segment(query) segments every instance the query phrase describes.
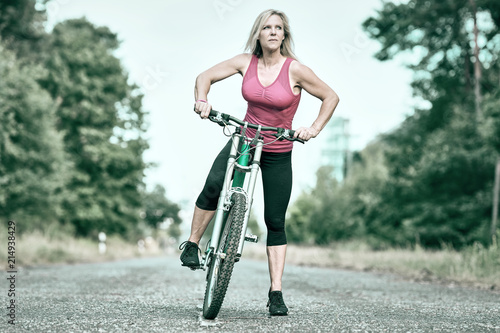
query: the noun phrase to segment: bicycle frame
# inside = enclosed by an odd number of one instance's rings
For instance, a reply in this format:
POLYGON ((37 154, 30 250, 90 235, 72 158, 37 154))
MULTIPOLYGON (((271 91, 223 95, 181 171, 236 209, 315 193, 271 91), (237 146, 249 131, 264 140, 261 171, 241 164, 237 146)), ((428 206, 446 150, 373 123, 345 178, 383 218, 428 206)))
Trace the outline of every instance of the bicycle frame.
POLYGON ((247 142, 249 138, 245 136, 246 128, 243 128, 242 133, 236 132, 232 134, 232 144, 227 164, 223 186, 220 194, 211 238, 200 267, 205 271, 209 263, 209 259, 212 254, 219 256, 223 255, 218 247, 220 236, 227 218, 227 212, 231 205, 231 196, 233 192, 243 192, 247 200, 247 205, 237 254, 237 258, 241 256, 243 249, 249 217, 253 200, 254 191, 260 167, 259 166, 263 143, 262 138, 257 138, 255 146, 253 160, 249 166, 249 156, 250 144, 247 142), (249 177, 246 176, 249 171, 249 177), (234 179, 232 176, 234 171, 234 179))
POLYGON ((266 127, 256 124, 252 124, 211 109, 209 119, 217 123, 222 126, 241 126, 231 135, 232 139, 232 143, 226 169, 224 180, 217 207, 212 235, 199 268, 206 270, 214 256, 217 259, 225 259, 224 249, 218 249, 221 233, 224 228, 228 213, 232 205, 231 197, 234 192, 242 193, 245 197, 246 204, 241 234, 239 238, 238 248, 236 254, 236 259, 241 257, 245 240, 257 242, 256 236, 250 235, 247 239, 246 234, 256 181, 260 167, 260 160, 264 144, 263 137, 260 136, 261 131, 270 131, 275 133, 276 140, 283 140, 296 141, 304 143, 303 140, 294 137, 295 131, 288 129, 273 127, 266 127), (247 137, 246 132, 248 128, 256 129, 256 133, 254 138, 247 137), (254 150, 253 160, 249 166, 249 156, 250 149, 254 150), (246 173, 251 173, 248 178, 246 173), (251 145, 255 147, 250 148, 251 145))
POLYGON ((295 131, 276 127, 266 127, 256 124, 252 124, 211 109, 209 119, 224 127, 235 126, 236 130, 231 136, 231 146, 222 187, 219 197, 212 234, 200 266, 196 267, 204 270, 208 268, 207 281, 203 306, 203 316, 208 319, 214 319, 220 310, 229 284, 234 265, 241 258, 244 242, 248 241, 257 242, 257 237, 246 234, 250 212, 253 201, 254 190, 260 167, 260 161, 264 144, 264 138, 260 135, 261 131, 271 131, 277 140, 303 141, 294 137, 295 131), (248 128, 257 130, 253 138, 246 135, 248 128), (250 163, 249 154, 252 149, 254 151, 253 158, 250 163))

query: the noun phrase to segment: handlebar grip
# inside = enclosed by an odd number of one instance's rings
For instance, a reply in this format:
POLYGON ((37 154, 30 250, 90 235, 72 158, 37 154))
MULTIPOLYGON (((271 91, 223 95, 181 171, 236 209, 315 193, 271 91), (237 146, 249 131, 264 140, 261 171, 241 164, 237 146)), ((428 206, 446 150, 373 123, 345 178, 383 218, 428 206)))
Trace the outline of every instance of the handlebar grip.
POLYGON ((297 137, 298 138, 294 138, 295 132, 294 130, 290 130, 289 132, 290 136, 293 139, 290 141, 297 141, 303 144, 305 144, 305 141, 297 137))
MULTIPOLYGON (((209 116, 216 117, 219 112, 215 110, 211 109, 209 116)), ((194 112, 196 109, 197 108, 193 108, 194 112)))
POLYGON ((293 130, 287 130, 288 133, 283 133, 284 129, 280 128, 278 133, 271 134, 280 140, 296 141, 304 144, 305 142, 305 141, 299 138, 294 138, 295 131, 293 130))

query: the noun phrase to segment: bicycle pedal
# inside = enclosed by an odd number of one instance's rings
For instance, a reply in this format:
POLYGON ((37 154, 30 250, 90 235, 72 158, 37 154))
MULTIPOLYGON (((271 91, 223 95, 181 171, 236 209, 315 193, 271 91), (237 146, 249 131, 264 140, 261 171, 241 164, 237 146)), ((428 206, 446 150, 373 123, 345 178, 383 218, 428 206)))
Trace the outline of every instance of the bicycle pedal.
POLYGON ((246 234, 245 237, 245 241, 256 243, 257 243, 259 239, 258 236, 250 234, 246 234))

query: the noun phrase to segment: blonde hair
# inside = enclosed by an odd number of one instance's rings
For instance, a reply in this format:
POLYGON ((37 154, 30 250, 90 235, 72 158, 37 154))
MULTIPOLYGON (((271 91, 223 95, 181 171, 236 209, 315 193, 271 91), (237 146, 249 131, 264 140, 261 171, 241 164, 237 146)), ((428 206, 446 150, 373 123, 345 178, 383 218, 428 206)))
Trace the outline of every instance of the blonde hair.
POLYGON ((276 15, 280 17, 283 23, 284 37, 285 37, 281 44, 280 51, 282 55, 293 59, 297 59, 293 51, 294 46, 289 24, 288 18, 284 12, 278 10, 270 9, 261 13, 256 19, 253 26, 246 44, 245 49, 249 51, 253 54, 260 58, 263 54, 261 45, 258 39, 261 31, 265 23, 272 15, 276 15))

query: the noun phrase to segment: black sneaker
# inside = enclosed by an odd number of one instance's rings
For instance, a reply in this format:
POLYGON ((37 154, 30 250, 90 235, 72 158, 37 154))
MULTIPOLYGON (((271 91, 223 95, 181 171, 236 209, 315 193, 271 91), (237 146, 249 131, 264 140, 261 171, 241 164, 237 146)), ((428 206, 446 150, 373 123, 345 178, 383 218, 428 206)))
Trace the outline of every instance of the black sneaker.
POLYGON ((179 247, 179 250, 183 250, 182 255, 181 253, 180 259, 182 263, 182 266, 187 266, 192 268, 196 268, 200 265, 199 261, 198 252, 201 251, 196 243, 188 241, 184 241, 179 247))
POLYGON ((282 292, 280 291, 269 291, 269 299, 267 305, 268 308, 269 306, 269 311, 271 316, 283 316, 287 315, 288 311, 288 309, 285 304, 283 298, 282 292))

